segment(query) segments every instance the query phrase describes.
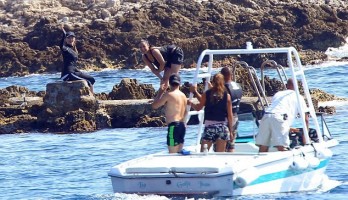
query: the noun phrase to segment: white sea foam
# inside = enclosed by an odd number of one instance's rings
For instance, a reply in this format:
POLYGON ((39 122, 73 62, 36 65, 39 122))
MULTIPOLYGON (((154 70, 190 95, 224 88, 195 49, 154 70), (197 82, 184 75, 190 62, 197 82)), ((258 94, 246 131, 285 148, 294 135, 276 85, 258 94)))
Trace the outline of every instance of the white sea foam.
POLYGON ((322 185, 321 186, 317 191, 317 193, 322 193, 327 192, 343 184, 343 183, 344 182, 340 181, 329 179, 327 175, 325 175, 323 179, 322 185))
POLYGON ((337 48, 329 47, 325 53, 326 54, 330 57, 328 58, 339 58, 348 57, 348 38, 346 38, 346 43, 342 46, 337 48))
POLYGON ((329 106, 336 106, 334 107, 339 106, 341 106, 348 105, 348 101, 336 100, 333 101, 321 102, 318 103, 318 106, 324 106, 322 107, 329 106))

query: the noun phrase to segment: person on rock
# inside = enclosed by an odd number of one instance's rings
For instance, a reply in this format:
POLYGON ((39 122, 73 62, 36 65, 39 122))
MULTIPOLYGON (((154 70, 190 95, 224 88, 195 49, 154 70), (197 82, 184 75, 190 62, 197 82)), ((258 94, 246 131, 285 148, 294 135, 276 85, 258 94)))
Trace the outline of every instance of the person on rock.
POLYGON ((186 113, 187 98, 184 93, 179 90, 180 84, 181 83, 179 74, 172 74, 169 78, 170 91, 166 92, 166 88, 164 83, 162 83, 152 104, 152 108, 156 109, 164 105, 165 105, 165 112, 166 122, 168 125, 167 141, 168 149, 169 153, 177 153, 181 151, 183 147, 186 130, 186 126, 184 120, 186 113))
POLYGON ((74 32, 66 32, 64 28, 64 23, 63 25, 62 23, 61 28, 63 32, 63 36, 60 45, 61 52, 63 57, 64 66, 61 72, 61 80, 65 81, 86 80, 89 86, 92 93, 94 93, 93 88, 93 84, 95 83, 95 79, 91 76, 78 70, 77 68, 78 52, 76 46, 76 41, 74 32))
POLYGON ((160 47, 155 47, 151 46, 147 40, 142 39, 139 44, 139 47, 142 53, 143 53, 142 58, 143 61, 160 80, 165 84, 164 86, 168 87, 168 82, 170 74, 177 74, 180 69, 184 59, 184 54, 181 48, 174 45, 167 45, 160 47), (162 71, 164 71, 163 78, 161 74, 162 71))

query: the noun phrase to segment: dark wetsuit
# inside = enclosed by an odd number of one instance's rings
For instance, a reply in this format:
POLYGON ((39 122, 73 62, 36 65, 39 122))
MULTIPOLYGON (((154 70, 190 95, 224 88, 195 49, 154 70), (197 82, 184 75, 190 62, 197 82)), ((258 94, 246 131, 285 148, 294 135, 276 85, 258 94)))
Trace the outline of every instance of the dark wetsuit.
POLYGON ((61 42, 60 47, 62 53, 64 65, 63 69, 61 73, 61 79, 64 81, 85 80, 86 80, 89 86, 91 86, 95 83, 95 79, 93 77, 78 70, 77 67, 78 54, 73 49, 73 47, 67 44, 63 44, 66 36, 64 32, 61 42))
POLYGON ((215 103, 210 100, 211 92, 213 91, 209 90, 206 93, 206 102, 204 110, 205 120, 217 121, 222 123, 216 123, 211 125, 205 126, 204 131, 202 136, 202 140, 204 140, 214 142, 218 139, 224 140, 228 140, 230 139, 229 130, 226 124, 225 120, 227 112, 226 105, 227 107, 227 92, 224 92, 223 98, 215 103))
MULTIPOLYGON (((174 45, 165 45, 167 46, 160 47, 159 50, 165 62, 165 67, 170 68, 171 66, 171 64, 179 64, 179 65, 183 64, 184 54, 182 49, 181 48, 174 45)), ((154 64, 152 65, 158 69, 159 69, 160 65, 160 64, 153 55, 152 53, 152 49, 154 49, 150 47, 150 52, 154 60, 153 62, 148 58, 146 54, 144 54, 145 58, 151 63, 154 64)))
POLYGON ((184 123, 185 122, 174 121, 176 122, 171 122, 168 126, 167 143, 168 146, 176 146, 184 143, 184 138, 186 131, 186 127, 184 123))

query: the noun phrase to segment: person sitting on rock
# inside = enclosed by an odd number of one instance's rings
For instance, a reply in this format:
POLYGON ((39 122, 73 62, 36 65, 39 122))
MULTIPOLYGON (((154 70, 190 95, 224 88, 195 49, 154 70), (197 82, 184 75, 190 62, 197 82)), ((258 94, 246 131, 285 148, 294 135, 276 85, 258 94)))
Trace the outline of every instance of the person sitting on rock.
POLYGON ((168 81, 171 74, 178 73, 183 63, 184 55, 183 51, 181 48, 174 45, 167 45, 160 47, 155 47, 151 46, 147 40, 142 39, 139 44, 140 49, 143 54, 142 59, 144 62, 159 79, 164 83, 167 88, 168 86, 168 81), (160 73, 164 70, 163 78, 160 73))
POLYGON ((170 91, 165 93, 166 89, 165 85, 166 84, 162 83, 152 104, 152 108, 156 109, 166 104, 165 112, 166 122, 168 125, 167 142, 169 153, 177 153, 181 151, 183 147, 184 142, 184 138, 186 131, 186 126, 184 122, 185 114, 186 116, 186 111, 187 99, 184 93, 179 90, 180 84, 181 83, 180 78, 178 74, 172 74, 169 78, 170 91))
POLYGON ((91 76, 85 73, 84 73, 77 69, 78 51, 77 52, 75 34, 72 32, 66 32, 64 28, 64 23, 63 25, 62 23, 61 28, 63 32, 63 37, 60 44, 60 47, 63 58, 64 65, 61 74, 61 80, 65 81, 86 80, 90 88, 92 93, 93 93, 93 84, 95 83, 95 79, 91 76))

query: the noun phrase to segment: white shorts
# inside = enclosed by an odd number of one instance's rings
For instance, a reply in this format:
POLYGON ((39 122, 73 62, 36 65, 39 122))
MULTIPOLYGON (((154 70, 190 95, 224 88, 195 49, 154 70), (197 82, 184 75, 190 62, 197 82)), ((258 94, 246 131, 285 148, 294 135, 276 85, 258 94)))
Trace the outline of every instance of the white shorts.
POLYGON ((265 114, 261 120, 260 122, 259 131, 257 135, 256 136, 255 143, 258 145, 269 146, 278 146, 289 147, 290 143, 289 134, 290 126, 287 120, 284 120, 282 115, 272 114, 265 114))

